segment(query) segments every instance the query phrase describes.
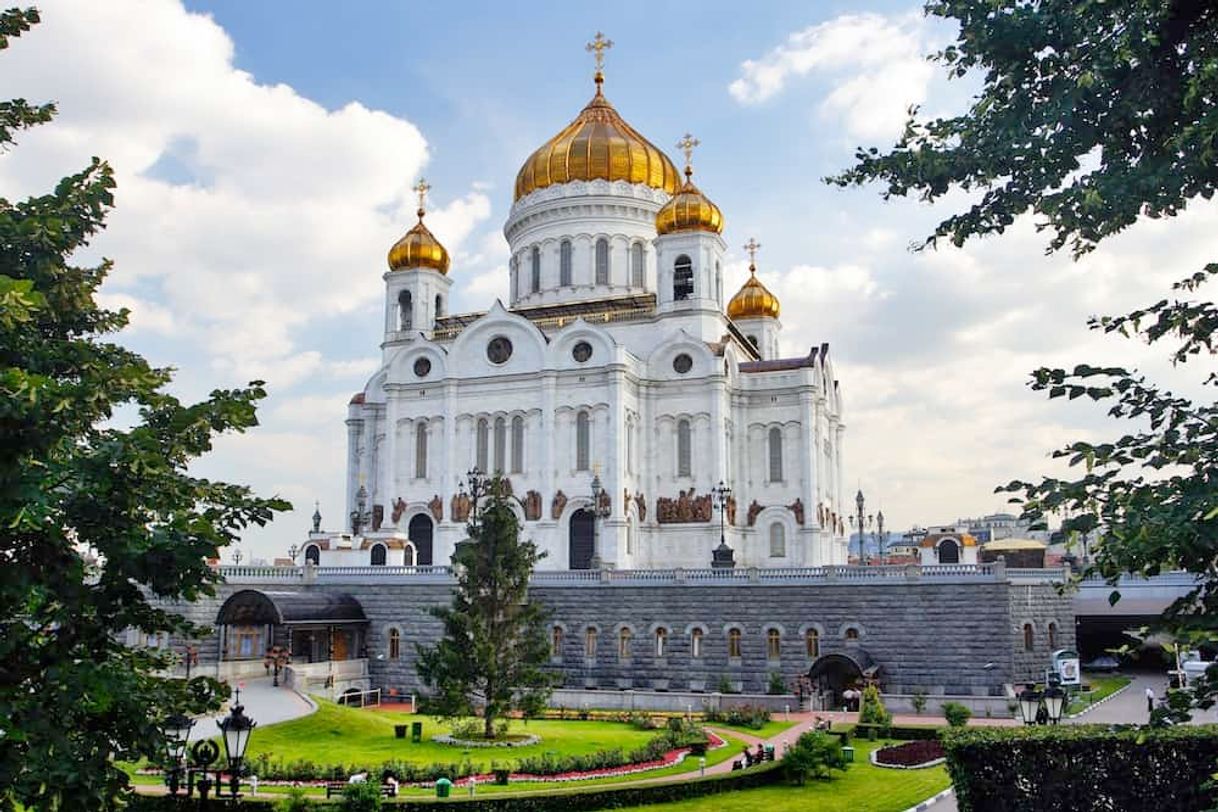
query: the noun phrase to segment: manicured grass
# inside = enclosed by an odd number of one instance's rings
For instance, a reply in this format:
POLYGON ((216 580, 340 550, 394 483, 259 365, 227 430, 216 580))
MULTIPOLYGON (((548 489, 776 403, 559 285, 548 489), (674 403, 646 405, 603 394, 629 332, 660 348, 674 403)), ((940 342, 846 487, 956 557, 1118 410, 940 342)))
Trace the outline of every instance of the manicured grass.
POLYGON ((1095 674, 1084 675, 1084 682, 1092 686, 1092 691, 1087 694, 1081 694, 1071 700, 1066 712, 1068 714, 1078 713, 1093 704, 1109 696, 1130 683, 1132 678, 1126 676, 1110 674, 1103 675, 1095 674))
POLYGON ((402 713, 354 709, 319 700, 317 713, 256 730, 251 739, 247 756, 266 754, 285 760, 309 760, 320 764, 375 765, 393 759, 425 764, 469 761, 482 769, 488 769, 492 760, 506 765, 522 758, 551 752, 564 755, 585 754, 618 747, 627 752, 643 745, 655 735, 657 731, 639 731, 623 723, 584 721, 513 721, 513 732, 541 735, 541 743, 524 747, 463 749, 430 741, 432 736, 449 731, 449 726, 430 717, 402 713), (417 744, 394 736, 394 724, 408 724, 421 720, 424 725, 423 741, 417 744))
POLYGON ((797 722, 773 719, 758 730, 747 726, 718 723, 705 723, 707 727, 715 728, 732 731, 738 731, 764 740, 769 739, 794 726, 797 722))
POLYGON ((818 812, 901 812, 947 788, 951 783, 943 766, 917 770, 897 770, 874 767, 869 762, 869 752, 890 742, 855 742, 855 761, 845 774, 835 773, 833 780, 812 782, 802 787, 783 785, 736 792, 676 803, 636 807, 649 812, 690 812, 694 810, 714 810, 724 812, 751 812, 760 809, 770 812, 804 812, 809 809, 818 812))

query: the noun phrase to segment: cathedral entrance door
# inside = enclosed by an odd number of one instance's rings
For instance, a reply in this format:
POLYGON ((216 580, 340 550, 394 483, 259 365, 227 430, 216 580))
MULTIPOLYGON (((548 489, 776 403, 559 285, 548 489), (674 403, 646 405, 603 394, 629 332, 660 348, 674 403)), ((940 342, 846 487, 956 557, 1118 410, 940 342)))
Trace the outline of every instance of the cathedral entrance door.
POLYGON ((584 569, 591 569, 594 552, 594 517, 591 511, 580 509, 573 513, 569 521, 569 568, 573 570, 584 569))
POLYGON ((434 526, 431 518, 423 514, 418 514, 411 519, 408 526, 408 535, 416 550, 416 557, 415 564, 419 566, 428 566, 433 564, 433 538, 434 526))
POLYGON ((954 564, 959 563, 959 546, 951 539, 940 542, 938 550, 939 554, 939 563, 944 564, 954 564))

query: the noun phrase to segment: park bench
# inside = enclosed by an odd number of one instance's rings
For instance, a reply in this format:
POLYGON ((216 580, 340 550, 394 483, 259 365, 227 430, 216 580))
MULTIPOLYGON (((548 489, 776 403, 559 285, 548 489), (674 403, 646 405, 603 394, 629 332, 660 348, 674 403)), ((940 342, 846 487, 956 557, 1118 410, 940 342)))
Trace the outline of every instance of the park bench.
MULTIPOLYGON (((335 795, 341 796, 350 784, 345 781, 340 781, 336 782, 326 782, 326 798, 328 799, 335 795)), ((393 784, 381 784, 381 795, 384 797, 397 797, 397 786, 393 784)))

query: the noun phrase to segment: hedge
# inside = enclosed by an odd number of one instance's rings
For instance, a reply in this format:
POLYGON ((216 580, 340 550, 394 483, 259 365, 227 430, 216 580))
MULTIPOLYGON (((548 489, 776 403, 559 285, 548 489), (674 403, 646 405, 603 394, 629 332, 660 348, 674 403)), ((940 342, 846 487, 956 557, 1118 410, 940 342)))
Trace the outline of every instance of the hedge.
POLYGON ((929 727, 891 725, 887 726, 881 726, 862 724, 856 724, 854 728, 854 734, 856 738, 867 739, 869 730, 874 728, 877 732, 877 737, 898 740, 931 740, 939 738, 939 733, 941 728, 929 727))
POLYGON ((941 734, 960 812, 1086 812, 1106 810, 1169 810, 1183 812, 1208 810, 1218 798, 1210 779, 1218 768, 1218 726, 1185 726, 1162 729, 1126 726, 1075 725, 1014 728, 965 728, 946 730, 941 734))
MULTIPOLYGON (((532 793, 468 799, 461 799, 465 788, 454 788, 454 798, 441 802, 444 808, 472 812, 586 812, 672 802, 770 785, 782 781, 782 763, 775 761, 745 770, 679 782, 617 787, 602 786, 580 791, 558 791, 550 794, 532 793)), ((184 812, 197 809, 197 800, 188 806, 182 798, 175 802, 167 796, 136 796, 128 808, 132 812, 184 812)), ((410 800, 394 803, 386 802, 385 808, 394 812, 435 812, 437 801, 410 800)), ((245 801, 236 807, 220 804, 209 805, 208 809, 272 810, 272 804, 261 801, 245 801)))

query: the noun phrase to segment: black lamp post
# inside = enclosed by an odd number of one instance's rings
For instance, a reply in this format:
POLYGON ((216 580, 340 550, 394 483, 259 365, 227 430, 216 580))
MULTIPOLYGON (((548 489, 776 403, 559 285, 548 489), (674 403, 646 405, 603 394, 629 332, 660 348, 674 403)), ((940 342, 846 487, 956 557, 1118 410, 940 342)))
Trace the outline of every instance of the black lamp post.
POLYGON ((291 544, 288 549, 288 554, 293 566, 295 566, 295 562, 298 555, 300 551, 296 544, 291 544))
POLYGON ((233 798, 238 797, 242 764, 251 733, 257 723, 244 714, 244 708, 239 702, 239 689, 235 696, 235 705, 231 708, 229 716, 217 722, 222 734, 222 739, 230 773, 230 793, 233 798))
POLYGON ((720 541, 718 547, 712 552, 712 569, 730 569, 735 567, 734 552, 726 543, 725 536, 725 521, 727 505, 733 491, 721 480, 712 490, 713 503, 720 514, 720 541))
POLYGON ((851 523, 858 529, 859 541, 859 557, 858 561, 860 565, 866 565, 866 558, 864 550, 864 546, 865 542, 864 537, 866 529, 872 524, 872 516, 866 516, 864 512, 865 502, 864 496, 860 488, 856 496, 856 505, 857 511, 856 515, 850 518, 851 523))
POLYGON ((1021 719, 1025 725, 1059 724, 1066 702, 1066 693, 1060 686, 1051 685, 1043 691, 1037 690, 1034 685, 1029 684, 1018 694, 1018 706, 1021 719))
POLYGON ((591 485, 592 511, 594 519, 593 524, 593 554, 592 565, 593 569, 600 569, 603 564, 603 558, 600 554, 598 543, 598 526, 604 518, 608 517, 610 510, 606 492, 599 477, 599 473, 594 473, 591 485))
POLYGON ((170 763, 166 771, 166 781, 171 795, 177 795, 181 784, 181 776, 183 769, 183 760, 190 733, 194 725, 194 720, 184 714, 176 713, 166 718, 162 724, 162 731, 166 742, 170 763))
POLYGON ((290 651, 285 647, 276 645, 268 649, 264 658, 264 665, 268 671, 273 671, 273 687, 279 687, 279 676, 281 672, 291 661, 290 651))
POLYGON ((362 529, 370 524, 372 519, 371 511, 367 507, 368 494, 365 486, 361 485, 357 493, 357 501, 355 509, 351 512, 350 517, 351 530, 353 535, 359 535, 362 529))

